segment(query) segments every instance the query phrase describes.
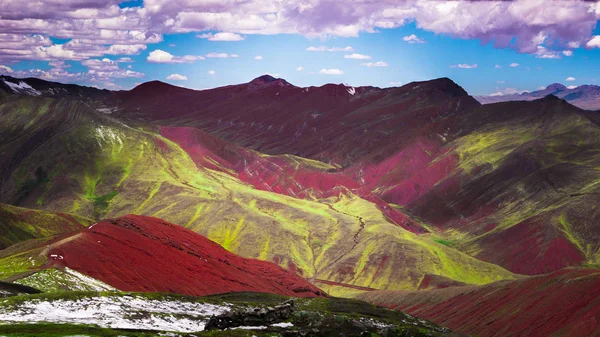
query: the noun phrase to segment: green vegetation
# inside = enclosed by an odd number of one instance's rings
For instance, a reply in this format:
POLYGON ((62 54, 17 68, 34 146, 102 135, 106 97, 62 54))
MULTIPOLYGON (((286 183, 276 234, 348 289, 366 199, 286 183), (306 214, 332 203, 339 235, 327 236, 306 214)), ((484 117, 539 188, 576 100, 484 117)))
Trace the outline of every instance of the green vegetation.
POLYGON ((432 240, 435 242, 439 243, 446 246, 453 247, 456 245, 456 242, 452 240, 448 240, 440 238, 433 238, 432 240))

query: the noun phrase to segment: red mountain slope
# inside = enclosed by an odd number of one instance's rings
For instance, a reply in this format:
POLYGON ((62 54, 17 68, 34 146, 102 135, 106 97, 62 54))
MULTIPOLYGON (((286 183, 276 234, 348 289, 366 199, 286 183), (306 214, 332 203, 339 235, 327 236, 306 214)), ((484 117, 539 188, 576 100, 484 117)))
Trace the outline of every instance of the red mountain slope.
POLYGON ((459 332, 490 337, 527 336, 531 337, 566 336, 573 337, 582 336, 600 336, 600 271, 589 269, 564 269, 550 274, 513 281, 503 281, 483 286, 474 286, 450 288, 416 292, 375 291, 359 295, 361 299, 403 311, 441 324, 459 332))
POLYGON ((320 290, 298 276, 271 263, 252 259, 243 258, 228 252, 220 246, 204 237, 181 227, 156 218, 141 216, 130 215, 123 217, 99 222, 74 235, 51 244, 47 253, 52 266, 66 266, 104 282, 118 289, 126 291, 166 292, 198 296, 220 293, 249 291, 256 292, 267 292, 290 296, 309 297, 316 297, 324 295, 320 290))

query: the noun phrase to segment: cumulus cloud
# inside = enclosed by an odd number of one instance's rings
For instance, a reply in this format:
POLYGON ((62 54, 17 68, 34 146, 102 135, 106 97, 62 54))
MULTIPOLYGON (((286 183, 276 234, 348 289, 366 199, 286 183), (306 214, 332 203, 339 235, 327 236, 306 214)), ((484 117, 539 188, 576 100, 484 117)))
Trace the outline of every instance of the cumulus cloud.
POLYGON ((13 69, 9 67, 4 65, 0 65, 0 74, 9 74, 13 72, 13 69))
POLYGON ((301 66, 299 66, 295 69, 298 71, 302 71, 305 69, 301 66))
MULTIPOLYGON (((445 1, 427 0, 381 1, 349 0, 344 2, 328 0, 294 1, 243 0, 195 1, 145 0, 139 6, 120 8, 121 0, 80 0, 58 1, 31 2, 5 0, 0 3, 0 63, 7 64, 22 60, 74 60, 101 59, 106 55, 134 55, 163 40, 163 34, 186 33, 199 33, 199 37, 214 41, 238 41, 251 34, 299 34, 309 37, 355 37, 362 33, 374 33, 383 28, 394 28, 413 22, 422 30, 463 39, 478 39, 485 44, 491 43, 498 48, 511 48, 523 53, 530 53, 539 58, 560 58, 583 46, 590 48, 600 47, 600 35, 593 36, 593 31, 600 17, 600 5, 592 1, 555 1, 533 0, 498 1, 445 1), (51 37, 69 41, 64 43, 54 43, 51 37)), ((310 46, 307 51, 353 52, 353 47, 310 46)), ((169 63, 188 63, 192 60, 184 56, 170 58, 169 63)), ((417 36, 408 35, 402 39, 409 43, 417 43, 423 40, 417 36)), ((198 56, 190 56, 195 60, 202 59, 198 56)))
POLYGON ((196 37, 204 39, 208 39, 210 41, 224 41, 228 42, 237 41, 241 41, 245 39, 244 37, 240 35, 235 33, 225 32, 220 32, 215 34, 209 33, 202 34, 196 35, 196 37))
POLYGON ((512 63, 508 66, 511 67, 518 67, 521 65, 518 63, 512 63))
POLYGON ((81 64, 88 68, 87 74, 92 81, 105 81, 111 78, 127 78, 131 77, 136 78, 141 78, 145 74, 127 69, 121 69, 119 66, 119 62, 106 58, 102 59, 91 59, 82 61, 81 64))
POLYGON ((360 64, 367 67, 387 67, 388 65, 388 63, 387 62, 379 61, 378 62, 374 62, 362 63, 360 64))
POLYGON ((403 39, 406 42, 411 44, 416 43, 425 43, 425 40, 416 36, 415 34, 412 34, 408 36, 404 36, 403 39))
POLYGON ((148 58, 147 56, 147 61, 153 63, 192 63, 198 60, 202 60, 206 59, 202 56, 184 55, 186 56, 175 56, 163 50, 158 49, 149 53, 148 58))
POLYGON ((564 81, 574 81, 577 79, 573 77, 568 77, 564 79, 566 80, 564 81))
POLYGON ((497 64, 496 63, 495 68, 502 68, 502 66, 497 64))
POLYGON ((253 58, 256 60, 263 60, 263 57, 260 55, 258 55, 253 58))
POLYGON ((171 80, 182 81, 188 80, 187 76, 185 76, 180 74, 174 73, 176 74, 172 74, 166 77, 167 80, 171 80))
POLYGON ((343 75, 344 73, 342 70, 333 68, 335 69, 321 69, 319 72, 319 74, 332 75, 343 75))
POLYGON ((209 70, 208 73, 208 74, 212 76, 216 74, 217 73, 213 70, 209 70))
POLYGON ((549 49, 543 46, 537 46, 536 52, 534 53, 536 57, 536 58, 549 59, 554 59, 561 58, 561 57, 558 51, 552 50, 549 49))
MULTIPOLYGON (((45 1, 43 6, 22 1, 7 0, 0 2, 0 34, 11 34, 18 40, 22 40, 17 49, 5 47, 18 41, 5 40, 0 35, 0 61, 68 59, 81 60, 118 52, 137 53, 144 48, 105 47, 115 45, 146 45, 162 41, 164 34, 197 32, 200 37, 213 41, 239 41, 245 34, 300 34, 305 36, 326 38, 331 36, 356 37, 362 32, 373 33, 382 28, 395 28, 413 21, 420 29, 464 39, 478 39, 499 48, 507 47, 542 58, 559 58, 564 49, 573 49, 584 45, 589 48, 600 47, 600 36, 591 36, 600 15, 600 5, 591 1, 554 1, 532 0, 498 1, 450 1, 444 2, 432 0, 380 1, 350 0, 343 2, 327 0, 314 0, 307 2, 287 0, 274 2, 265 0, 180 1, 162 0, 146 0, 139 6, 120 8, 121 0, 89 0, 45 1), (49 37, 72 40, 63 45, 53 44, 49 37), (212 30, 217 33, 201 33, 212 30)), ((354 51, 351 47, 329 47, 319 46, 307 48, 313 51, 354 51)), ((423 41, 418 36, 409 35, 403 38, 407 42, 417 43, 423 41)))
POLYGON ((354 53, 352 54, 348 54, 344 55, 344 58, 349 59, 358 59, 362 60, 371 59, 371 56, 362 54, 354 53))
POLYGON ((595 48, 593 47, 600 48, 600 35, 596 35, 586 43, 586 47, 591 48, 595 48))
POLYGON ((121 44, 115 44, 110 46, 106 52, 106 54, 117 55, 132 55, 139 54, 142 50, 146 50, 147 46, 143 44, 133 44, 129 45, 121 44))
POLYGON ((573 51, 569 50, 566 50, 562 51, 563 55, 567 56, 571 56, 573 55, 573 51))
POLYGON ((452 65, 449 67, 454 68, 471 69, 479 67, 478 66, 478 64, 455 64, 457 65, 452 65))
POLYGON ((574 89, 578 87, 579 86, 573 85, 569 85, 571 86, 567 86, 567 89, 574 89))
POLYGON ((313 46, 309 46, 309 47, 305 49, 308 51, 319 51, 338 52, 350 52, 355 50, 350 46, 342 47, 336 47, 316 46, 318 47, 313 46))

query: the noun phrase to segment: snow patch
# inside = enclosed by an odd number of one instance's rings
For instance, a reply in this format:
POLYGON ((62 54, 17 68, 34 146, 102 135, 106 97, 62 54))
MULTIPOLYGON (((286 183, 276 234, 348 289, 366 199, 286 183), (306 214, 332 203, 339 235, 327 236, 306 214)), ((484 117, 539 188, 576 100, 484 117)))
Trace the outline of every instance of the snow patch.
POLYGON ((85 284, 88 288, 92 288, 95 291, 117 291, 117 289, 101 281, 83 274, 76 271, 65 266, 64 272, 69 275, 79 280, 80 284, 85 284))
POLYGON ((347 90, 346 91, 352 96, 356 93, 356 89, 353 87, 349 87, 345 89, 347 90))
POLYGON ((277 323, 271 324, 271 326, 276 327, 284 328, 288 328, 294 326, 292 323, 288 322, 283 322, 281 323, 277 323))
POLYGON ((108 142, 117 143, 122 147, 123 145, 123 141, 117 132, 113 131, 110 127, 100 126, 96 128, 96 132, 98 136, 97 139, 98 144, 102 147, 100 140, 102 140, 102 142, 108 142))
POLYGON ((18 84, 5 80, 7 79, 3 79, 3 81, 14 93, 25 94, 33 96, 40 96, 41 92, 35 89, 28 84, 20 80, 18 84))
POLYGON ((190 333, 204 330, 205 324, 212 315, 223 315, 231 310, 229 306, 204 303, 179 301, 175 300, 151 300, 140 296, 126 295, 124 296, 96 297, 80 298, 76 300, 34 300, 6 306, 7 301, 0 301, 0 321, 7 323, 26 322, 32 323, 37 322, 92 324, 107 328, 120 329, 138 329, 190 333))

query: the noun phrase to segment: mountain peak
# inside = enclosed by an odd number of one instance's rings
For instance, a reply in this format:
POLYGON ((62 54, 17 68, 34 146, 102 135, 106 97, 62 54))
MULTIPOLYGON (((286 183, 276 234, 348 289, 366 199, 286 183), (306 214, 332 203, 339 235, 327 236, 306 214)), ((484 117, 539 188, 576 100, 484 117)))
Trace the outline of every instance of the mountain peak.
POLYGON ((268 83, 273 82, 277 80, 278 79, 268 74, 266 74, 261 76, 260 76, 252 80, 250 83, 268 83))
POLYGON ((558 83, 554 83, 549 85, 546 87, 546 90, 552 90, 553 92, 558 91, 568 90, 567 89, 567 87, 562 84, 558 83))
POLYGON ((291 84, 284 79, 280 78, 276 78, 271 75, 267 74, 265 74, 254 79, 248 83, 249 87, 253 88, 269 86, 291 86, 291 84))
POLYGON ((562 99, 553 94, 549 94, 540 99, 542 101, 562 101, 562 99))
POLYGON ((420 85, 425 85, 428 87, 434 88, 438 90, 448 94, 454 97, 466 96, 470 96, 463 88, 448 77, 439 78, 427 81, 421 82, 414 82, 420 85))

